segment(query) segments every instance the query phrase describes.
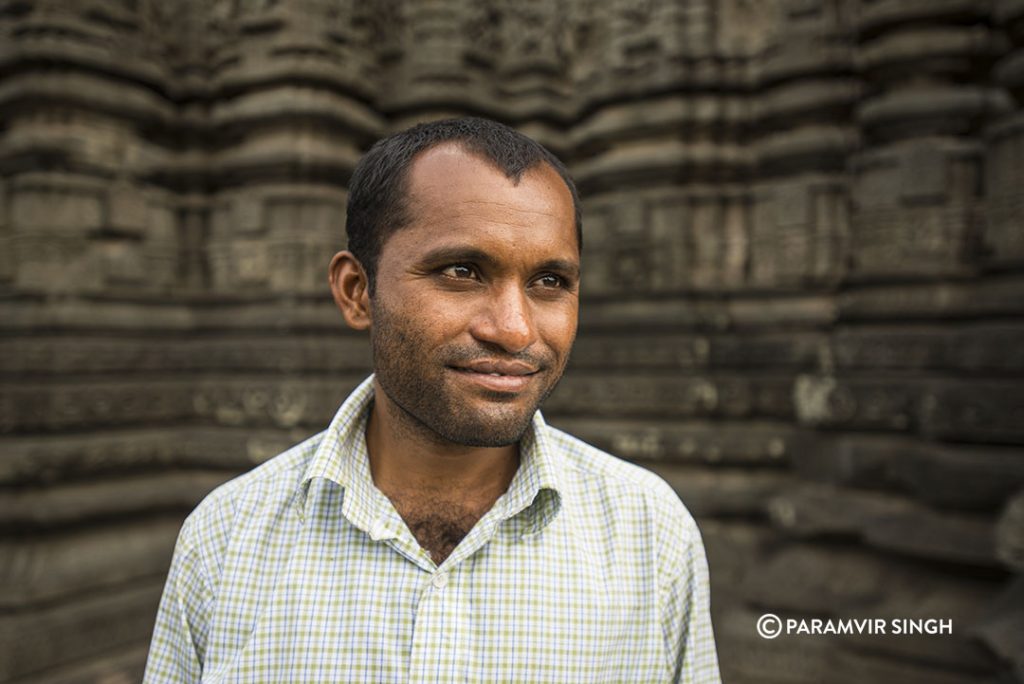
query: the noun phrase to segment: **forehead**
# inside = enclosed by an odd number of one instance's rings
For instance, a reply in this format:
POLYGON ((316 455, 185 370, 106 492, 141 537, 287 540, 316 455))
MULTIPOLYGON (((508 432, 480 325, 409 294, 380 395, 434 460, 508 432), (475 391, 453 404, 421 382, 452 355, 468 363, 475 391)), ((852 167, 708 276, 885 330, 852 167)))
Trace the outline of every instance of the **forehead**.
POLYGON ((453 143, 445 143, 424 151, 413 160, 406 182, 408 225, 391 236, 384 245, 385 251, 392 242, 420 244, 445 240, 470 238, 485 241, 492 239, 512 240, 524 247, 541 247, 562 251, 569 250, 578 255, 575 220, 575 210, 571 193, 560 175, 548 164, 540 163, 525 171, 517 182, 489 161, 453 143))
POLYGON ((411 201, 411 210, 435 208, 416 205, 439 201, 441 205, 488 196, 518 205, 525 210, 555 212, 566 200, 571 204, 572 198, 563 180, 551 166, 542 162, 526 170, 517 181, 506 176, 500 168, 485 157, 467 150, 457 143, 449 142, 437 145, 422 152, 415 157, 410 167, 406 189, 411 201))

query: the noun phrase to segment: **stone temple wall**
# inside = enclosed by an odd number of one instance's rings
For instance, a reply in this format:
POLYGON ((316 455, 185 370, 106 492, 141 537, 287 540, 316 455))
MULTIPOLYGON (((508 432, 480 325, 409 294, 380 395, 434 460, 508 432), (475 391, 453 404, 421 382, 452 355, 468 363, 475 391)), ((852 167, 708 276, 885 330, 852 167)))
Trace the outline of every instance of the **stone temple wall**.
POLYGON ((569 162, 585 199, 585 274, 580 335, 570 370, 545 410, 551 422, 666 476, 697 516, 708 546, 720 657, 726 682, 894 682, 956 684, 1024 679, 1024 0, 156 0, 0 0, 0 682, 115 682, 138 680, 175 537, 182 518, 212 487, 325 426, 340 401, 370 367, 367 340, 346 330, 326 288, 326 263, 344 243, 345 187, 357 157, 379 136, 422 119, 477 113, 503 120, 540 139, 569 162), (787 636, 763 641, 753 623, 765 611, 785 617, 952 617, 953 636, 787 636))

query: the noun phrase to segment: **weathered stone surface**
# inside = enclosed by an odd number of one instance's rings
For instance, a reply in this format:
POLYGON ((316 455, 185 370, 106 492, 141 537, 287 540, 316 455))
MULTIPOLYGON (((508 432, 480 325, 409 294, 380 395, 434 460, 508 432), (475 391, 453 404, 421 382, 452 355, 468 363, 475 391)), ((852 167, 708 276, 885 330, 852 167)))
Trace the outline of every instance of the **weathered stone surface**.
POLYGON ((836 485, 905 491, 918 499, 941 507, 986 510, 992 510, 1001 506, 1010 495, 1024 485, 1024 461, 1015 448, 995 448, 976 445, 947 445, 925 442, 912 438, 870 435, 834 435, 815 438, 807 437, 805 447, 793 449, 793 460, 798 471, 806 477, 836 485))
POLYGON ((875 547, 924 558, 985 567, 996 567, 992 519, 987 517, 940 514, 924 508, 913 508, 909 510, 883 514, 870 520, 863 532, 865 541, 875 547))
POLYGON ((55 666, 83 660, 120 647, 136 645, 152 632, 157 607, 164 583, 164 578, 124 586, 113 591, 88 595, 71 603, 37 608, 30 612, 6 613, 0 617, 0 678, 10 681, 55 666))
POLYGON ((1024 297, 1024 281, 1014 274, 964 282, 946 282, 909 285, 895 285, 881 284, 877 286, 854 289, 839 294, 837 300, 839 315, 847 322, 882 320, 900 320, 975 319, 982 317, 1000 317, 1017 315, 1020 311, 1020 303, 1024 297))
POLYGON ((882 494, 801 484, 775 496, 768 505, 769 514, 776 525, 800 537, 854 537, 873 547, 911 556, 940 561, 990 567, 997 566, 992 519, 985 516, 937 512, 908 500, 882 494))
MULTIPOLYGON (((985 177, 987 217, 983 239, 986 252, 986 262, 996 265, 1008 265, 1019 264, 1024 257, 1024 240, 1020 226, 1024 220, 1024 201, 1017 190, 1024 178, 1024 166, 1021 161, 1021 156, 1024 151, 1024 118, 1018 113, 1003 120, 988 131, 985 177)), ((1018 51, 1017 55, 1024 55, 1024 51, 1018 51)))
MULTIPOLYGON (((735 644, 728 657, 721 657, 720 662, 723 681, 743 683, 791 684, 828 681, 833 671, 830 666, 832 647, 827 640, 820 637, 799 635, 767 640, 759 636, 756 630, 757 619, 764 613, 746 608, 739 608, 729 612, 715 624, 716 637, 726 643, 735 644)), ((789 615, 779 614, 784 619, 789 615)))
POLYGON ((284 428, 309 425, 324 429, 347 395, 365 378, 363 374, 336 376, 329 380, 316 377, 303 377, 294 374, 275 380, 267 376, 234 376, 220 379, 204 378, 195 385, 192 403, 196 417, 224 426, 260 425, 284 428))
POLYGON ((700 519, 699 526, 707 554, 711 574, 716 578, 712 607, 718 615, 736 608, 745 579, 760 572, 760 568, 755 566, 768 548, 778 542, 778 533, 768 526, 740 519, 727 518, 717 519, 708 517, 700 519))
POLYGON ((897 379, 866 376, 820 376, 800 375, 794 385, 794 404, 801 423, 820 427, 918 432, 932 438, 1017 444, 1024 442, 1024 393, 1016 380, 927 380, 912 376, 897 379))
POLYGON ((1013 583, 986 605, 986 614, 977 624, 973 631, 981 641, 1002 659, 1010 664, 1015 675, 1020 679, 1024 673, 1024 580, 1019 575, 1013 583))
POLYGON ((15 3, 0 11, 0 448, 0 505, 9 533, 0 547, 0 681, 137 681, 175 522, 216 481, 259 463, 325 426, 341 400, 370 367, 368 338, 346 333, 326 286, 326 263, 344 245, 346 188, 355 161, 378 136, 422 120, 471 113, 501 119, 536 137, 568 162, 583 193, 585 238, 580 337, 567 377, 544 410, 553 424, 664 473, 699 517, 711 562, 714 615, 725 682, 917 681, 960 683, 1019 676, 1019 595, 991 599, 1021 571, 1016 499, 1021 486, 1024 265, 1020 163, 1024 98, 1024 4, 1019 0, 688 0, 684 2, 497 0, 283 2, 50 0, 15 3), (754 608, 794 615, 955 615, 957 639, 760 639, 754 608), (976 625, 992 656, 970 651, 960 638, 976 625), (973 608, 1003 604, 988 620, 973 608))
POLYGON ((848 612, 852 618, 877 617, 888 620, 899 620, 904 634, 894 635, 891 623, 885 638, 867 634, 844 635, 841 639, 844 648, 867 654, 875 654, 905 662, 924 662, 977 676, 993 674, 997 669, 990 656, 977 641, 973 633, 973 626, 983 619, 986 607, 999 592, 999 585, 993 581, 958 578, 945 573, 924 571, 909 565, 893 573, 883 585, 886 589, 883 600, 860 607, 851 607, 848 612), (952 622, 952 634, 924 634, 912 633, 913 626, 902 620, 944 619, 952 622))
POLYGON ((370 364, 370 344, 364 336, 346 335, 301 334, 289 339, 267 334, 213 339, 200 339, 168 335, 160 340, 145 336, 81 335, 74 336, 37 336, 0 339, 0 373, 66 376, 77 374, 167 373, 224 371, 237 372, 356 372, 365 370, 370 364))
POLYGON ((783 335, 769 332, 740 335, 727 333, 713 334, 627 334, 620 331, 614 335, 591 334, 581 339, 574 347, 571 358, 571 368, 605 368, 611 365, 622 368, 701 369, 710 367, 725 368, 753 368, 769 366, 777 368, 809 369, 815 367, 824 339, 822 334, 811 332, 795 332, 783 335))
POLYGON ((965 672, 950 668, 922 665, 919 661, 888 658, 869 657, 864 654, 843 649, 839 649, 832 660, 833 666, 829 671, 833 673, 834 679, 828 680, 841 684, 851 684, 868 681, 881 682, 898 682, 911 684, 985 684, 993 681, 991 672, 965 672))
POLYGON ((661 462, 641 462, 667 481, 684 501, 693 515, 700 517, 744 517, 753 518, 764 517, 769 500, 791 482, 787 475, 775 472, 734 472, 696 467, 672 465, 661 462))
POLYGON ((953 381, 939 383, 923 399, 921 419, 922 432, 926 435, 943 439, 967 441, 986 441, 1009 444, 1024 444, 1024 391, 1019 380, 973 382, 953 381))
POLYGON ((48 528, 114 518, 128 519, 146 513, 189 511, 214 488, 239 473, 234 471, 186 472, 126 477, 90 482, 73 483, 35 488, 24 488, 0 493, 0 528, 10 531, 48 528))
POLYGON ((959 328, 937 325, 849 327, 839 330, 830 338, 832 358, 837 368, 853 369, 958 370, 973 372, 1013 373, 1024 371, 1024 328, 1012 323, 998 324, 969 325, 959 328))
POLYGON ((714 416, 723 417, 743 417, 788 418, 792 413, 790 402, 792 379, 785 376, 754 377, 733 375, 664 377, 638 373, 627 376, 594 375, 578 373, 564 378, 558 389, 550 398, 547 405, 552 413, 572 415, 593 415, 613 417, 632 417, 651 416, 684 418, 714 416))
POLYGON ((673 463, 699 463, 732 466, 766 466, 781 467, 789 462, 805 441, 802 434, 784 423, 772 423, 700 421, 606 420, 581 418, 557 417, 550 420, 552 424, 599 447, 624 458, 640 460, 662 460, 673 463))
MULTIPOLYGON (((0 572, 6 580, 0 590, 0 608, 7 610, 23 610, 37 604, 72 599, 77 595, 116 587, 135 580, 159 577, 166 572, 182 520, 181 516, 150 518, 132 515, 128 522, 93 527, 84 532, 57 531, 9 538, 0 544, 0 572)), ((87 519, 83 516, 75 521, 87 519)))
POLYGON ((1000 561, 1018 572, 1024 571, 1024 490, 1008 502, 1000 518, 995 531, 996 541, 996 552, 1000 561))
POLYGON ((844 617, 851 607, 878 602, 890 588, 894 575, 885 562, 854 548, 840 547, 824 548, 805 544, 788 547, 761 560, 757 571, 745 572, 741 586, 744 596, 753 605, 769 610, 844 617))
POLYGON ((21 684, 51 684, 56 681, 65 684, 95 684, 99 682, 106 684, 129 684, 143 679, 149 643, 141 642, 136 645, 117 650, 108 655, 86 657, 82 663, 48 669, 17 681, 21 684))
POLYGON ((192 384, 185 379, 152 381, 58 384, 25 383, 0 389, 0 404, 3 416, 0 432, 45 432, 73 430, 97 426, 130 425, 145 422, 177 422, 194 416, 192 404, 192 384))
POLYGON ((195 469, 242 471, 308 437, 311 431, 300 428, 284 430, 203 426, 189 428, 183 436, 181 428, 130 429, 74 435, 11 437, 0 441, 0 487, 33 486, 164 470, 195 469))
POLYGON ((980 619, 985 606, 998 590, 998 584, 984 580, 965 583, 954 575, 922 569, 920 565, 901 562, 851 548, 826 548, 804 544, 772 554, 760 570, 746 574, 743 587, 750 602, 766 611, 808 620, 819 615, 832 620, 875 619, 893 620, 940 619, 952 620, 952 633, 940 635, 916 634, 893 635, 890 624, 885 634, 836 634, 816 637, 830 642, 830 653, 839 654, 849 650, 904 661, 930 662, 968 673, 987 674, 992 672, 992 662, 972 639, 970 627, 980 619))

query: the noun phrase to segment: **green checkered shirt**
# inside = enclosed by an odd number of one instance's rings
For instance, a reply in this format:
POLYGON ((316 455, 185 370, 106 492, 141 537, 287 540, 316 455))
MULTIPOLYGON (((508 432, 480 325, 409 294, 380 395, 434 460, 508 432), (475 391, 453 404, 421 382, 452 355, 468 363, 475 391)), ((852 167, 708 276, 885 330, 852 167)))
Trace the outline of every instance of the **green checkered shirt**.
POLYGON ((186 520, 180 534, 159 611, 145 675, 145 682, 719 682, 719 672, 709 612, 708 570, 697 525, 669 486, 655 475, 602 452, 546 424, 538 411, 520 445, 521 463, 510 487, 439 567, 418 544, 388 499, 372 484, 365 442, 365 424, 373 394, 372 376, 347 398, 328 429, 213 491, 186 520))

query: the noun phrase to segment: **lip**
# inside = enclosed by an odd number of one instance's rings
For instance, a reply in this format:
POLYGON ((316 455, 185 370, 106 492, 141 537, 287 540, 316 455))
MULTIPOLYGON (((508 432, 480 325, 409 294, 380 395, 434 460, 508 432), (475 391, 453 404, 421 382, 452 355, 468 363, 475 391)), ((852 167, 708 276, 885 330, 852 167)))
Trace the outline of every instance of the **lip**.
POLYGON ((493 391, 506 392, 519 392, 526 388, 532 381, 538 370, 526 364, 519 362, 480 361, 468 363, 464 366, 448 366, 458 376, 477 385, 493 391))
POLYGON ((519 361, 484 359, 478 359, 453 367, 457 369, 474 371, 478 373, 489 374, 495 373, 508 376, 521 376, 535 374, 539 369, 524 362, 519 361))

